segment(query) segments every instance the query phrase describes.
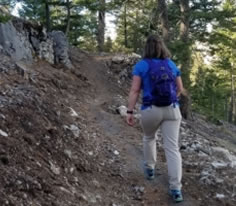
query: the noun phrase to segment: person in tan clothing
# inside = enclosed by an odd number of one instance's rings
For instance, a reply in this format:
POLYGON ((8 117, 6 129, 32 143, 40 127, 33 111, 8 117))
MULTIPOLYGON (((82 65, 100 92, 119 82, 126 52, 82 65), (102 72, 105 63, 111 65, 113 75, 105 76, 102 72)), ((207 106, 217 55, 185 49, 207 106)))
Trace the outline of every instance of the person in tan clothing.
POLYGON ((181 190, 182 184, 181 185, 182 171, 182 160, 178 145, 179 137, 179 131, 182 117, 179 109, 178 96, 184 91, 180 71, 172 60, 170 58, 169 60, 170 54, 163 41, 158 36, 152 35, 147 38, 145 47, 144 58, 135 65, 133 72, 133 78, 128 101, 127 121, 128 125, 133 126, 134 124, 133 110, 138 99, 139 94, 142 90, 141 124, 144 133, 143 140, 144 162, 144 169, 145 175, 148 180, 154 179, 154 175, 156 160, 156 139, 155 135, 158 128, 160 128, 163 137, 165 154, 167 159, 169 182, 169 194, 171 195, 175 202, 179 202, 183 201, 181 190))

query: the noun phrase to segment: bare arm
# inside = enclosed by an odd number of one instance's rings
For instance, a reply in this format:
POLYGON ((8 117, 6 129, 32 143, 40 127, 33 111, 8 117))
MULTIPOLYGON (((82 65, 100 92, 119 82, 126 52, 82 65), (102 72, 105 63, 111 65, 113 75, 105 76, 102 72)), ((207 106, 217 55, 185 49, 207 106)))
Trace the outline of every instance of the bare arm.
MULTIPOLYGON (((134 108, 136 103, 137 102, 141 87, 141 77, 137 76, 134 76, 132 82, 131 90, 130 90, 128 102, 128 109, 129 111, 133 111, 134 108)), ((126 123, 127 121, 128 125, 133 126, 134 124, 134 119, 133 114, 129 114, 131 113, 127 114, 126 123)))
POLYGON ((132 82, 131 90, 130 90, 128 102, 128 110, 132 111, 134 109, 136 102, 137 102, 141 87, 141 77, 137 76, 134 76, 132 82))
POLYGON ((186 92, 186 91, 183 86, 182 79, 180 76, 177 76, 176 80, 177 90, 177 96, 180 96, 182 93, 185 97, 187 95, 186 92))

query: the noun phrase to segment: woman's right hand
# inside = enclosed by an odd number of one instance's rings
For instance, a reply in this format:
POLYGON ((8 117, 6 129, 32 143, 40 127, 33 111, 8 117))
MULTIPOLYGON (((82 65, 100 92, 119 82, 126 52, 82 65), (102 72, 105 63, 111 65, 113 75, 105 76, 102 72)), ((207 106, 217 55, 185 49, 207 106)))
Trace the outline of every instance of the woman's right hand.
POLYGON ((133 126, 134 124, 134 115, 132 114, 127 114, 126 119, 126 121, 129 126, 133 126))

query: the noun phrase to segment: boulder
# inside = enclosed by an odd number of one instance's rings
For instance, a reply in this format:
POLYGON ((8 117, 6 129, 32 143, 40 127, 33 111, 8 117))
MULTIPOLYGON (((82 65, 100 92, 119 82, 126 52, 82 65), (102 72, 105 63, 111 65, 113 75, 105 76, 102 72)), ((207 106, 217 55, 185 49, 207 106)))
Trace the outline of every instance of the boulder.
POLYGON ((8 22, 4 24, 0 22, 0 44, 2 47, 4 52, 8 54, 10 57, 16 61, 21 60, 32 61, 33 57, 32 53, 33 49, 28 39, 29 38, 29 34, 23 30, 22 33, 18 32, 11 21, 8 22))
POLYGON ((73 67, 69 58, 68 49, 69 51, 69 44, 66 37, 64 33, 60 31, 54 31, 49 34, 49 35, 53 40, 53 47, 55 58, 55 63, 60 63, 64 65, 68 68, 73 68, 73 67))
POLYGON ((113 75, 117 77, 118 77, 118 82, 121 86, 122 85, 126 82, 131 79, 132 75, 131 75, 133 67, 140 59, 141 61, 141 56, 137 54, 134 53, 129 55, 122 54, 118 54, 112 57, 111 59, 107 60, 106 64, 109 69, 109 73, 115 74, 113 75))
POLYGON ((54 58, 55 60, 53 46, 53 41, 52 39, 48 39, 45 41, 43 41, 39 43, 39 50, 37 52, 39 58, 45 60, 50 63, 53 64, 55 63, 54 58))
POLYGON ((13 20, 6 23, 0 23, 0 51, 6 54, 11 57, 15 61, 26 61, 31 62, 35 59, 32 57, 37 57, 41 59, 45 60, 52 64, 61 64, 68 68, 74 68, 69 58, 69 44, 66 37, 64 33, 60 31, 54 31, 48 34, 46 31, 46 29, 39 25, 16 18, 13 19, 13 20))

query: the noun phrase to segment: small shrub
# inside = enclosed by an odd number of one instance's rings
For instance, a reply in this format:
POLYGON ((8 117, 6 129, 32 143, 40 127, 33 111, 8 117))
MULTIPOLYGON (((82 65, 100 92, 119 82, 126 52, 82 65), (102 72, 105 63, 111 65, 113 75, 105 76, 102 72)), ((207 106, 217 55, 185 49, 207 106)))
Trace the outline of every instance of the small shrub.
POLYGON ((11 20, 11 16, 3 14, 0 14, 0 23, 5 23, 11 20))

